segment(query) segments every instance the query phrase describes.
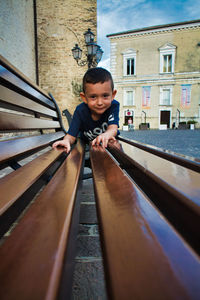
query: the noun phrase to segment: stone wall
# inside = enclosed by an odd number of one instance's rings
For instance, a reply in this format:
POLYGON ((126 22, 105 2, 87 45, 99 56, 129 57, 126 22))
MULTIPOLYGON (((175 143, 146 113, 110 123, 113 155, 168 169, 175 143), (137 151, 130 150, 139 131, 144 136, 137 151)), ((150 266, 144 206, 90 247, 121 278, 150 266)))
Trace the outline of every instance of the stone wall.
MULTIPOLYGON (((67 108, 72 114, 76 105, 80 103, 80 99, 73 90, 73 83, 77 84, 81 84, 81 80, 88 66, 82 67, 77 66, 76 62, 73 58, 71 50, 77 42, 85 53, 86 49, 83 35, 89 27, 96 36, 96 0, 38 0, 37 3, 38 50, 39 60, 39 85, 45 90, 52 93, 56 100, 60 108, 61 112, 67 108)), ((67 128, 67 123, 64 116, 65 125, 67 128)))
POLYGON ((11 0, 0 0, 0 54, 4 57, 17 68, 28 77, 35 82, 36 81, 35 58, 35 51, 34 28, 34 17, 33 0, 19 0, 15 1, 11 0))

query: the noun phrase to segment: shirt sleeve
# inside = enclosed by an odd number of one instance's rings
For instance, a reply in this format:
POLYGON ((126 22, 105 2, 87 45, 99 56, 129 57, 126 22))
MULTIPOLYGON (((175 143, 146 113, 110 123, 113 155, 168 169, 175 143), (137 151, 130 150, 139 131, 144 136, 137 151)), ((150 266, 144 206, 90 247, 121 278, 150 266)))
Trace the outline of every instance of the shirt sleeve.
POLYGON ((81 126, 81 121, 78 110, 77 111, 77 107, 73 115, 72 120, 72 121, 69 128, 68 133, 69 134, 72 136, 77 137, 78 134, 80 130, 81 126))
POLYGON ((108 118, 108 125, 116 124, 119 128, 119 102, 115 100, 113 100, 113 102, 111 106, 110 111, 108 118))

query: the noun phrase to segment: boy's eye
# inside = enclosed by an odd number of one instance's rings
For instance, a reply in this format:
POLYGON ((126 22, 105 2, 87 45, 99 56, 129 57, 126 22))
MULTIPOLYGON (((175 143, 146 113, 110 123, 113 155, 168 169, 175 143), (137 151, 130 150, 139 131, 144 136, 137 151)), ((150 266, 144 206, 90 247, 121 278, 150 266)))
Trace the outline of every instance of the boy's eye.
POLYGON ((104 98, 108 98, 109 96, 109 94, 104 94, 104 96, 103 94, 104 98))

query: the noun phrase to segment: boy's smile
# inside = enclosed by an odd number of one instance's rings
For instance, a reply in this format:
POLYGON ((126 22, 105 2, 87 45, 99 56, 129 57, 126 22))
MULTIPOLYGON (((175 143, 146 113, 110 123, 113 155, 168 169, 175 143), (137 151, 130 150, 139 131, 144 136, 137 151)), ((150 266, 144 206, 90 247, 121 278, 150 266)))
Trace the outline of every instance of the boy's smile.
POLYGON ((100 82, 95 84, 89 83, 86 84, 85 89, 85 93, 81 93, 80 95, 82 99, 88 106, 91 111, 91 115, 93 120, 99 120, 101 116, 111 105, 111 103, 114 98, 116 94, 116 90, 112 91, 111 84, 110 80, 103 83, 100 82))

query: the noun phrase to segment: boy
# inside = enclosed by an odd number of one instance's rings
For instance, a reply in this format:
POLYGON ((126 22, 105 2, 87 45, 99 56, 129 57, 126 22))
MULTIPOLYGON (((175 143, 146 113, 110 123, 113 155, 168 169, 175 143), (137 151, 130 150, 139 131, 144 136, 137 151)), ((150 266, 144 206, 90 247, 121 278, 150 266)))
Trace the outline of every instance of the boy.
POLYGON ((118 134, 119 112, 119 102, 114 99, 117 91, 114 88, 113 80, 111 74, 105 69, 97 67, 88 70, 83 77, 83 90, 80 94, 83 101, 75 110, 71 124, 67 134, 62 141, 58 141, 53 144, 53 148, 60 146, 64 147, 66 152, 70 152, 71 146, 76 140, 77 135, 80 134, 80 138, 87 142, 92 141, 92 146, 101 144, 103 148, 107 147, 108 141, 111 140, 115 140, 115 136, 118 134))

